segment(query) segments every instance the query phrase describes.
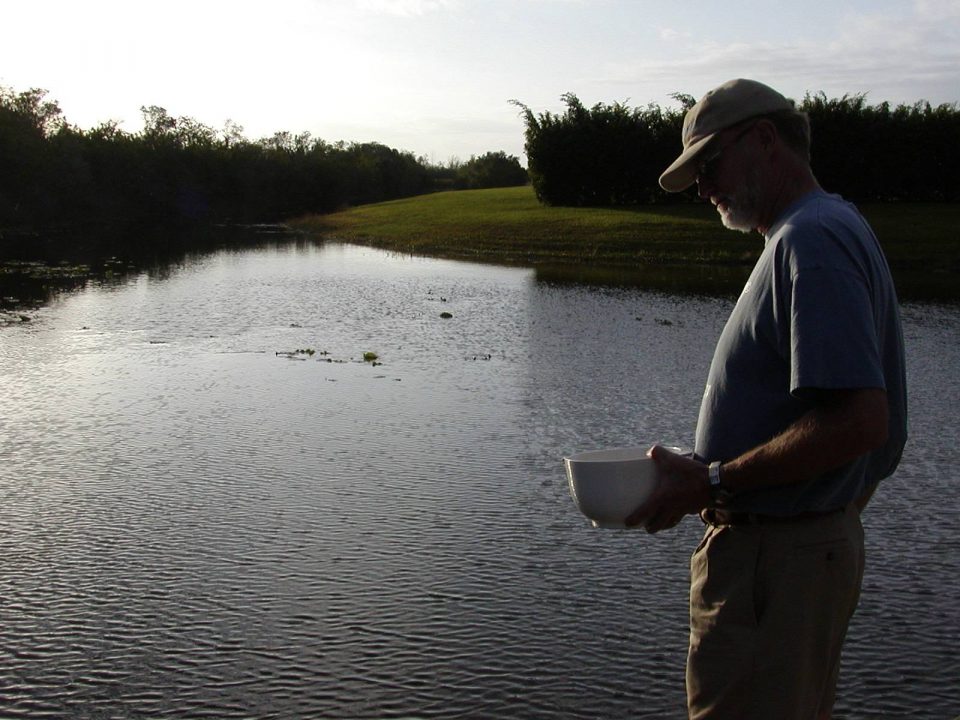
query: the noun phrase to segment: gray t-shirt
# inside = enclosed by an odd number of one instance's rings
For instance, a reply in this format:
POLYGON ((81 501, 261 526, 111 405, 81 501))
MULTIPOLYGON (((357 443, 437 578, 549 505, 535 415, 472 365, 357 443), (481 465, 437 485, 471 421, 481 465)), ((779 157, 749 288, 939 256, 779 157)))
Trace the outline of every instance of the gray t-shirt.
POLYGON ((808 389, 885 388, 889 406, 889 439, 884 446, 828 474, 806 482, 745 492, 736 496, 730 509, 776 515, 837 509, 855 500, 896 468, 906 440, 906 389, 903 345, 898 302, 885 258, 870 227, 852 204, 819 190, 805 196, 786 209, 766 235, 766 245, 718 341, 700 411, 696 437, 696 455, 707 461, 728 461, 778 435, 813 407, 808 389))

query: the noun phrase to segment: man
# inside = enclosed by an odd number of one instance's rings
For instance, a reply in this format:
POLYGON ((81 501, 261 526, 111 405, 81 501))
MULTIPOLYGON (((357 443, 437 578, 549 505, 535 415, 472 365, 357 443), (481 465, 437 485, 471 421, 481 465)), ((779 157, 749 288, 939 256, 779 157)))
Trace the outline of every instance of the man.
POLYGON ((708 92, 684 117, 682 155, 660 176, 661 187, 674 193, 697 183, 700 197, 714 203, 726 228, 762 233, 766 245, 718 341, 700 410, 693 460, 653 447, 663 480, 654 496, 629 518, 654 533, 677 524, 686 514, 699 513, 707 528, 691 560, 690 639, 687 668, 688 711, 691 718, 813 719, 831 717, 843 638, 859 597, 863 568, 863 534, 859 514, 880 480, 894 472, 906 439, 906 389, 898 304, 884 256, 870 227, 853 206, 821 189, 809 165, 809 122, 783 95, 756 81, 737 79, 708 92))

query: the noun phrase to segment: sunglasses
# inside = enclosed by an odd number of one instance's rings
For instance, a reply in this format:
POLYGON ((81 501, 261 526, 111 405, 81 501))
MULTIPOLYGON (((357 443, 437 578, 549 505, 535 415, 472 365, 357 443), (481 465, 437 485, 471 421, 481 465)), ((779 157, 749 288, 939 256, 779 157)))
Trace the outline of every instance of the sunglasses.
POLYGON ((711 179, 717 170, 720 159, 724 151, 738 143, 748 132, 754 128, 755 123, 751 123, 737 134, 733 139, 722 146, 708 158, 700 162, 697 168, 696 180, 711 179))

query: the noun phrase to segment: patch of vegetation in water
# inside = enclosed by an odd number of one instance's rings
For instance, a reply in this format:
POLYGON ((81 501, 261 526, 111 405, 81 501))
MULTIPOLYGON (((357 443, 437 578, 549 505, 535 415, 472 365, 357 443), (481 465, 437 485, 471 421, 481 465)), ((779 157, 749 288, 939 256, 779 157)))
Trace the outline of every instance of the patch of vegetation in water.
POLYGON ((88 264, 66 262, 52 263, 42 261, 6 260, 0 262, 0 310, 21 312, 47 303, 59 292, 77 289, 84 286, 93 275, 92 268, 88 264))
MULTIPOLYGON (((352 361, 357 362, 351 358, 350 360, 332 357, 330 352, 325 350, 319 352, 313 348, 304 348, 288 351, 275 351, 275 356, 282 357, 293 360, 306 360, 311 358, 315 355, 319 355, 317 362, 335 363, 342 364, 352 361)), ((375 352, 369 351, 363 351, 360 362, 369 363, 376 367, 384 364, 378 361, 380 356, 375 352)))
POLYGON ((33 318, 30 316, 21 312, 10 312, 6 310, 0 310, 0 326, 6 326, 15 325, 32 322, 33 318))
POLYGON ((0 262, 0 274, 17 274, 34 279, 63 279, 86 278, 92 273, 89 265, 64 262, 54 264, 38 261, 9 260, 4 262, 0 262))

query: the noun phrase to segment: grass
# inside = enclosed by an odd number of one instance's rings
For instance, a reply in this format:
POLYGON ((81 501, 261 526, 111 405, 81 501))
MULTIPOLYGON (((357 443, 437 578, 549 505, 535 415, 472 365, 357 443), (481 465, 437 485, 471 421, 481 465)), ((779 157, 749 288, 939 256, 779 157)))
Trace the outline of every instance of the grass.
MULTIPOLYGON (((655 277, 687 275, 687 287, 713 283, 727 291, 737 288, 762 248, 762 240, 755 234, 748 235, 723 229, 713 208, 706 204, 683 204, 634 208, 565 208, 540 205, 529 187, 445 192, 347 209, 333 214, 304 217, 291 223, 297 228, 330 239, 369 245, 401 253, 538 267, 543 273, 562 267, 576 268, 580 274, 591 271, 629 271, 655 277)), ((955 231, 960 222, 960 204, 879 204, 860 207, 878 233, 903 295, 911 297, 960 298, 960 244, 955 231)))
POLYGON ((454 258, 529 264, 579 262, 608 264, 730 259, 749 251, 749 246, 757 243, 714 242, 719 234, 706 207, 687 205, 651 210, 549 207, 540 204, 529 187, 445 192, 348 209, 337 213, 300 219, 294 225, 330 238, 366 244, 397 251, 454 258))

